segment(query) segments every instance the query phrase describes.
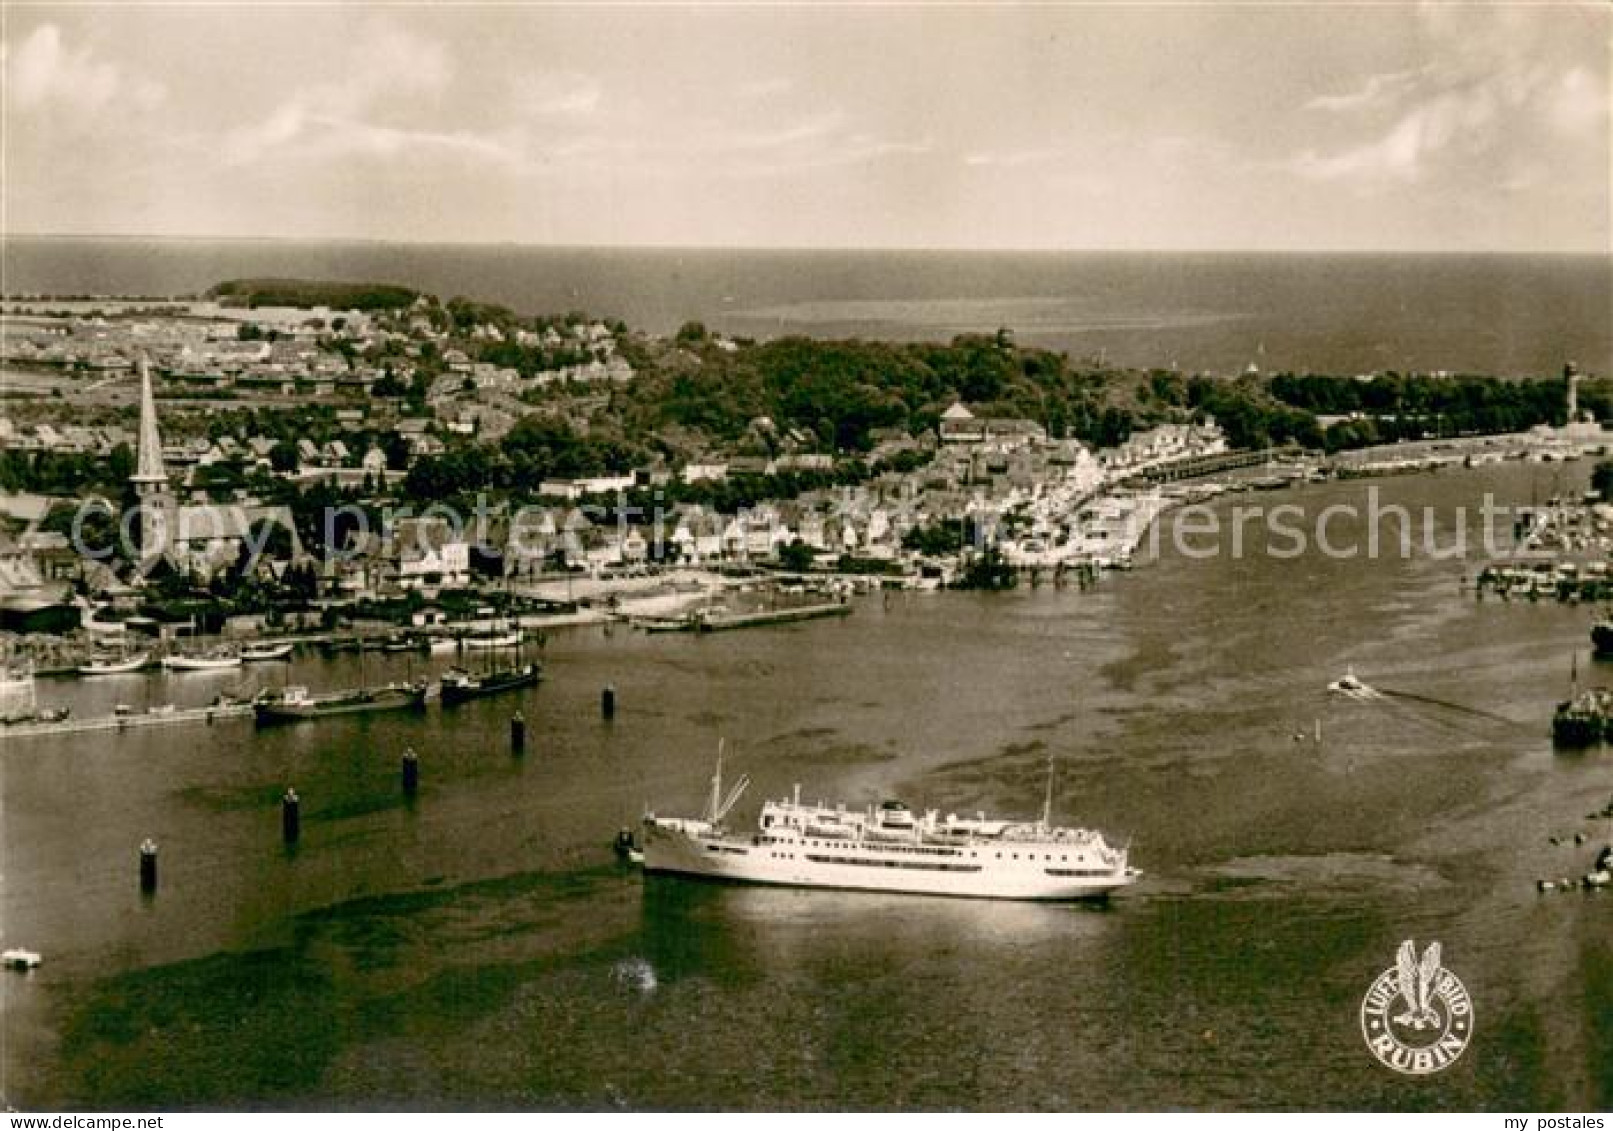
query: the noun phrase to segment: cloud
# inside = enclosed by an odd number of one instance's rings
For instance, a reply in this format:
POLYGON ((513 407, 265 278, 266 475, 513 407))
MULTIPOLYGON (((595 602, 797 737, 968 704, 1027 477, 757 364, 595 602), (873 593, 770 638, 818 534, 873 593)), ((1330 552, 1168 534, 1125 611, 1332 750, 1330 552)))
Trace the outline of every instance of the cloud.
POLYGON ((227 131, 224 148, 227 162, 246 165, 288 151, 336 155, 346 147, 383 153, 393 151, 390 143, 377 145, 377 139, 415 134, 420 132, 373 122, 369 118, 383 100, 391 107, 401 100, 439 95, 448 85, 453 71, 443 47, 383 21, 370 21, 355 38, 340 69, 343 76, 339 81, 313 84, 299 88, 261 120, 227 131))
POLYGON ((1421 27, 1434 61, 1416 70, 1373 75, 1351 93, 1313 97, 1304 108, 1344 116, 1350 112, 1393 109, 1392 119, 1372 134, 1326 148, 1312 145, 1277 164, 1286 170, 1311 180, 1346 182, 1366 191, 1392 183, 1414 183, 1466 168, 1470 158, 1481 157, 1503 164, 1547 130, 1563 136, 1591 138, 1599 128, 1605 135, 1608 93, 1584 66, 1574 66, 1559 75, 1554 53, 1541 43, 1542 23, 1505 8, 1453 11, 1431 5, 1420 12, 1421 27))
POLYGON ((974 168, 1016 168, 1043 164, 1061 157, 1061 150, 1050 147, 1000 151, 978 151, 965 154, 962 160, 965 165, 974 168))
POLYGON ((44 24, 34 30, 14 51, 9 43, 0 45, 0 66, 10 106, 21 112, 56 109, 87 119, 109 108, 151 110, 162 102, 166 94, 161 84, 125 73, 117 64, 97 59, 89 46, 73 50, 65 45, 60 28, 53 24, 44 24))
POLYGON ((1599 83, 1585 67, 1573 67, 1563 73, 1555 84, 1546 92, 1545 105, 1547 122, 1559 133, 1572 136, 1589 133, 1599 128, 1604 130, 1609 114, 1609 95, 1606 83, 1599 83))
POLYGON ((1303 110, 1340 114, 1375 109, 1394 103, 1414 88, 1422 71, 1418 70, 1371 74, 1357 89, 1346 93, 1317 95, 1303 104, 1303 110))
POLYGON ((552 72, 542 74, 521 76, 515 83, 514 102, 529 112, 544 117, 576 117, 590 115, 599 110, 604 98, 604 89, 597 79, 573 72, 552 72))

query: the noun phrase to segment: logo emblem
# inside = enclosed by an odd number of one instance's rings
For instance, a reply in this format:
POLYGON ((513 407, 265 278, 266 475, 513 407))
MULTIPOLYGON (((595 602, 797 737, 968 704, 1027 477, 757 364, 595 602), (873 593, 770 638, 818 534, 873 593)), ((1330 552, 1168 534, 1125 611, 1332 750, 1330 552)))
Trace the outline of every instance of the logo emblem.
POLYGON ((1405 940, 1399 948, 1396 964, 1379 975, 1365 995, 1360 1010, 1362 1033, 1369 1050, 1383 1065, 1407 1075, 1430 1075, 1443 1070, 1455 1062, 1471 1041, 1474 1021, 1472 1002, 1461 980, 1442 966, 1440 943, 1431 942, 1419 960, 1413 940, 1405 940))

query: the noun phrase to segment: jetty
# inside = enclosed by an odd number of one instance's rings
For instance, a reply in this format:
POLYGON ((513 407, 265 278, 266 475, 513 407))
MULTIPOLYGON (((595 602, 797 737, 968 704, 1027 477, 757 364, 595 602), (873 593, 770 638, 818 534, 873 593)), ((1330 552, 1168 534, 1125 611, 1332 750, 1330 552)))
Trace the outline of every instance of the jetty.
POLYGON ((705 609, 695 610, 681 617, 669 618, 639 617, 632 622, 649 632, 691 632, 706 633, 803 621, 827 617, 851 615, 852 607, 848 602, 836 601, 823 603, 744 612, 716 611, 705 609))
POLYGON ((155 708, 142 712, 133 712, 88 718, 69 718, 58 721, 17 723, 0 728, 0 735, 3 739, 54 737, 99 732, 113 732, 149 727, 194 724, 209 724, 216 721, 253 718, 254 710, 251 702, 231 702, 192 708, 155 708))

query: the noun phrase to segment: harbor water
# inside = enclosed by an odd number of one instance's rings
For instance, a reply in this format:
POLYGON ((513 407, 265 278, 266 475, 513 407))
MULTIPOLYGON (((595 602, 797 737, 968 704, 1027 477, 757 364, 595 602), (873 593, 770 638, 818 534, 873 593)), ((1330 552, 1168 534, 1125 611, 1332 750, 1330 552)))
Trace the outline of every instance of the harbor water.
MULTIPOLYGON (((1174 551, 1087 590, 1044 585, 1004 594, 903 593, 857 597, 852 616, 713 636, 588 627, 549 634, 542 686, 461 706, 257 730, 247 721, 5 743, 0 750, 0 944, 42 951, 43 966, 0 978, 0 1092, 13 1108, 1305 1108, 1570 1110, 1613 1106, 1613 903, 1605 893, 1536 894, 1538 877, 1582 874, 1607 831, 1584 820, 1613 794, 1613 754, 1554 754, 1548 726, 1576 655, 1581 684, 1613 681, 1588 655, 1593 608, 1474 596, 1479 559, 1267 557, 1253 523, 1241 554, 1194 560, 1174 551), (738 819, 800 782, 803 797, 863 803, 897 795, 917 809, 1037 813, 1049 755, 1059 767, 1054 816, 1127 839, 1145 881, 1104 908, 709 885, 642 875, 614 862, 611 839, 645 810, 698 811, 721 738, 730 772, 755 779, 738 819), (1360 1037, 1360 999, 1405 939, 1436 941, 1475 1002, 1475 1038, 1453 1068, 1422 1080, 1395 1074, 1374 1061, 1360 1037), (160 847, 161 885, 141 895, 137 847, 149 836, 160 847), (1387 695, 1359 701, 1325 691, 1347 667, 1387 695), (280 801, 289 786, 300 796, 300 838, 283 843, 280 801), (404 798, 398 768, 406 748, 418 753, 418 794, 404 798), (524 752, 511 753, 510 718, 526 719, 524 752)), ((1384 501, 1437 508, 1445 544, 1485 490, 1512 504, 1585 484, 1585 465, 1518 466, 1307 486, 1215 504, 1295 502, 1311 514, 1379 489, 1384 501)), ((322 689, 356 682, 356 659, 310 657, 235 672, 40 682, 39 703, 88 714, 298 681, 322 689)), ((369 678, 404 676, 405 659, 365 657, 369 678)), ((1342 517, 1329 530, 1338 545, 1358 532, 1342 517)))

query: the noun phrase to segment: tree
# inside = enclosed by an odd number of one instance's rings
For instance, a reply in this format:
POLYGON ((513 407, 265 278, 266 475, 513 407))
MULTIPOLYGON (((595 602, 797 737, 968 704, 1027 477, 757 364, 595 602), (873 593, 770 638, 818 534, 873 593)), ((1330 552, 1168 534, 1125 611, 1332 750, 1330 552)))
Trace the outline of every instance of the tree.
POLYGON ((814 550, 800 539, 796 538, 789 544, 780 548, 778 554, 781 565, 787 570, 798 573, 809 571, 814 561, 814 550))
POLYGON ((1598 493, 1604 501, 1613 500, 1613 461, 1601 461, 1595 466, 1591 478, 1591 488, 1598 493))
POLYGON ((955 586, 960 589, 999 591, 1014 588, 1017 584, 1017 574, 1007 562, 1001 551, 995 544, 991 544, 969 562, 955 586))

